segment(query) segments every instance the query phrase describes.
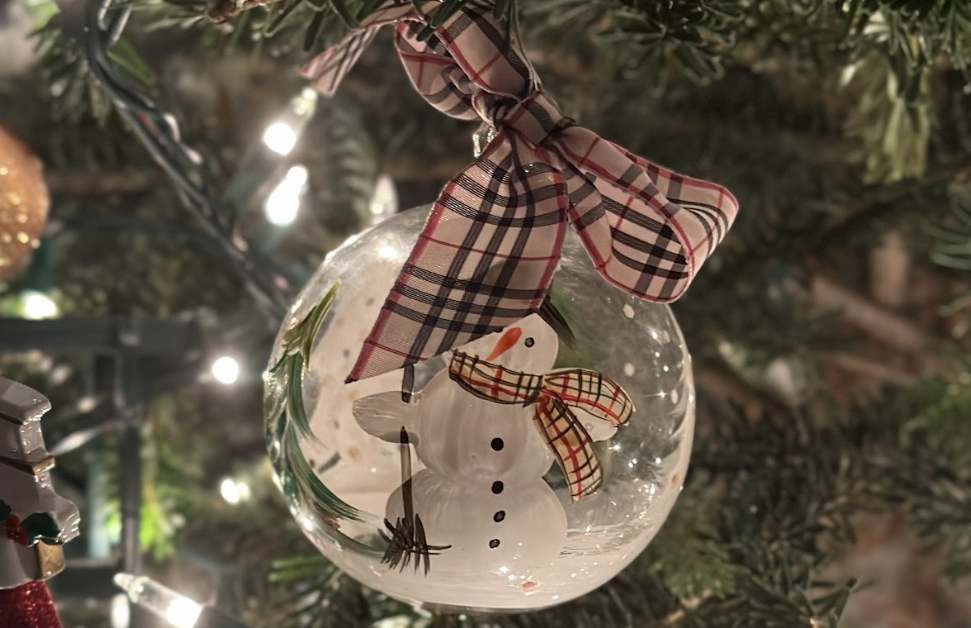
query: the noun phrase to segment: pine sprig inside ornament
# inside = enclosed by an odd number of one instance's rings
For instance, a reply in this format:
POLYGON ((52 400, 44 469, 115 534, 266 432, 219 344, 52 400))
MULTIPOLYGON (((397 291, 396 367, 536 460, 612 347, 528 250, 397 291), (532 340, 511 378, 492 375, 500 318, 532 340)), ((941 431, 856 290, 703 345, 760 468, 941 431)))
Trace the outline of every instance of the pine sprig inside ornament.
POLYGON ((283 336, 284 354, 267 372, 267 387, 275 387, 280 392, 268 413, 268 442, 272 459, 278 463, 277 468, 282 487, 288 495, 302 492, 313 500, 312 507, 327 519, 329 525, 336 525, 336 521, 341 518, 356 520, 360 518, 360 511, 341 500, 322 483, 304 457, 299 447, 299 438, 314 439, 304 405, 303 383, 313 346, 321 327, 337 296, 340 283, 336 281, 318 303, 314 305, 304 317, 287 329, 283 336))

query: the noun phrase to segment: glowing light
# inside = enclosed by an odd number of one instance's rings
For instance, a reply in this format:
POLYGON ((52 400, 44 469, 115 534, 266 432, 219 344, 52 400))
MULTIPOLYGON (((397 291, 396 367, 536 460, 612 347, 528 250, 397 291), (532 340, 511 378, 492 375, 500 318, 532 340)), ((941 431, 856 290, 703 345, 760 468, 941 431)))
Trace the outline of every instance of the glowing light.
POLYGON ((236 505, 242 500, 242 496, 235 481, 230 478, 224 478, 220 484, 220 494, 226 502, 232 505, 236 505))
POLYGON ((117 573, 114 577, 114 583, 124 591, 131 602, 139 605, 164 619, 175 628, 194 628, 202 611, 201 605, 186 597, 145 576, 137 576, 127 573, 117 573))
POLYGON ((286 180, 295 184, 304 185, 308 180, 308 172, 306 168, 297 164, 289 169, 286 175, 286 180))
POLYGON ((311 87, 306 87, 301 90, 300 95, 294 99, 294 111, 299 115, 304 116, 308 116, 312 114, 318 98, 318 92, 311 87))
POLYGON ((179 597, 172 600, 165 612, 164 617, 169 623, 177 628, 193 628, 195 625, 202 610, 202 606, 187 598, 179 597))
POLYGON ((129 628, 130 624, 130 608, 128 598, 123 594, 118 594, 111 599, 110 622, 111 628, 129 628))
POLYGON ((262 139, 265 145, 271 150, 281 155, 287 155, 292 151, 296 144, 297 140, 297 134, 295 130, 287 124, 281 121, 277 121, 269 125, 265 130, 262 139))
POLYGON ((23 302, 24 314, 26 318, 34 320, 51 318, 57 315, 58 309, 55 303, 46 295, 42 293, 34 291, 25 291, 22 296, 23 302))
POLYGON ((77 408, 80 413, 86 414, 94 410, 97 406, 99 401, 98 397, 91 395, 81 397, 77 404, 77 408))
POLYGON ((393 179, 389 176, 383 173, 377 180, 372 197, 369 203, 369 209, 372 215, 371 225, 376 224, 386 218, 398 212, 398 197, 395 185, 393 179))
POLYGON ((238 362, 234 359, 227 356, 223 356, 218 359, 212 364, 211 371, 214 378, 222 384, 230 385, 236 382, 238 378, 240 369, 238 362))
POLYGON ((269 222, 277 226, 286 226, 292 224, 298 215, 302 196, 304 192, 308 178, 308 173, 305 167, 297 165, 290 168, 281 182, 269 194, 264 205, 264 213, 269 222))

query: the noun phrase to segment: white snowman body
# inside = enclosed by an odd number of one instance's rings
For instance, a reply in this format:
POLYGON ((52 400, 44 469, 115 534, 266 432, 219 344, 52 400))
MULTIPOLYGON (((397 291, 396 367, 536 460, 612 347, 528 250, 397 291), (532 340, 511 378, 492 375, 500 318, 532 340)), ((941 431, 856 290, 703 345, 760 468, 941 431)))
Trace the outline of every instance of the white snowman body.
MULTIPOLYGON (((480 398, 462 389, 445 371, 438 373, 410 403, 404 403, 399 392, 370 396, 355 404, 354 415, 364 430, 394 443, 404 426, 425 469, 412 476, 411 489, 415 514, 421 518, 428 544, 452 546, 431 558, 431 569, 439 575, 488 571, 527 573, 552 562, 560 553, 568 532, 563 504, 543 479, 555 458, 533 424, 533 405, 507 405, 480 398)), ((511 370, 535 374, 549 373, 555 363, 558 347, 556 332, 537 315, 531 315, 513 326, 460 347, 459 351, 511 370)), ((392 524, 405 515, 401 487, 387 501, 387 518, 392 524)))

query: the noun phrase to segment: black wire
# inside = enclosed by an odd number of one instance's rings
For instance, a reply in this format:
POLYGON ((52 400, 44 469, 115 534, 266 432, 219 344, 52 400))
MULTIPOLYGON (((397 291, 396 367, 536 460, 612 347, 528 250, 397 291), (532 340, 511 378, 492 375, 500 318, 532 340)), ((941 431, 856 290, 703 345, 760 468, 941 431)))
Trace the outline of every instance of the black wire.
MULTIPOLYGON (((123 118, 128 122, 136 136, 160 167, 168 174, 183 205, 199 217, 208 235, 214 239, 225 257, 233 266, 261 310, 277 320, 283 318, 295 288, 289 280, 250 252, 246 243, 234 236, 234 212, 216 202, 208 171, 201 157, 181 140, 177 123, 172 116, 161 111, 148 96, 142 93, 118 72, 108 55, 111 45, 119 39, 132 9, 128 7, 107 16, 111 0, 86 0, 86 16, 74 24, 83 27, 74 35, 81 44, 93 75, 109 95, 123 118)), ((64 8, 75 9, 76 5, 64 8)))

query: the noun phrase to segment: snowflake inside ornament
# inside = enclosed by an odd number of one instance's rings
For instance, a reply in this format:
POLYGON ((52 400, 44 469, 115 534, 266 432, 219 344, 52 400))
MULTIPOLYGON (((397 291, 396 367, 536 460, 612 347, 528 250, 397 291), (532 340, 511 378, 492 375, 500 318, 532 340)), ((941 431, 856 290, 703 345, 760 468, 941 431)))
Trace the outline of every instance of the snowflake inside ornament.
POLYGON ((645 302, 605 284, 572 232, 567 235, 550 293, 542 310, 503 330, 416 365, 410 376, 399 370, 345 385, 345 379, 428 215, 427 207, 392 217, 331 253, 295 302, 278 340, 267 377, 266 402, 269 451, 293 513, 317 549, 354 578, 393 597, 440 610, 528 610, 554 605, 587 593, 612 578, 645 548, 666 518, 680 490, 687 467, 694 425, 694 397, 690 359, 670 308, 645 302))

